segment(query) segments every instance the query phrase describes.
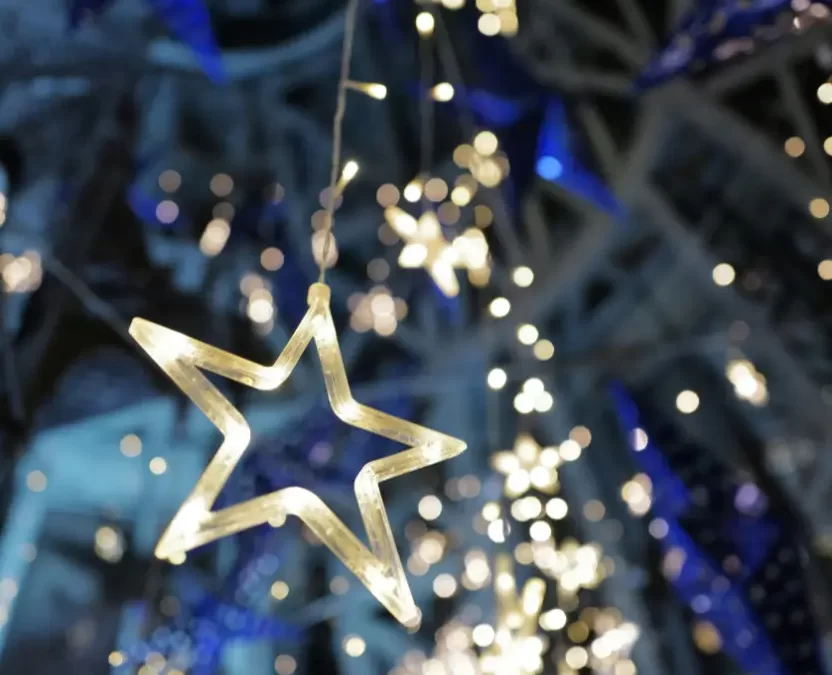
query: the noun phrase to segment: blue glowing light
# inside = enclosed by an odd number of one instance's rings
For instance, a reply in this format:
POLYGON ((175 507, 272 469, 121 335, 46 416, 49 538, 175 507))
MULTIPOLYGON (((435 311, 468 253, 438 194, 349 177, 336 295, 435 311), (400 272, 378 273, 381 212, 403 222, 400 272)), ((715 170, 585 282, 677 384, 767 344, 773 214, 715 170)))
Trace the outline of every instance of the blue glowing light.
POLYGON ((536 167, 538 175, 547 180, 555 180, 560 177, 563 171, 563 165, 558 159, 552 156, 544 155, 538 159, 536 167))

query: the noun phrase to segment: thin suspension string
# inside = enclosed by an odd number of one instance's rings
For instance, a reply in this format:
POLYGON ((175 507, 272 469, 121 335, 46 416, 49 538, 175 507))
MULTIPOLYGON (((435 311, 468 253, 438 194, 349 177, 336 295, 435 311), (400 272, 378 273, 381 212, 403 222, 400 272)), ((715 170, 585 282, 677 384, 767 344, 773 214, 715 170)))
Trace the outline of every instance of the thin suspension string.
POLYGON ((346 108, 347 88, 353 47, 358 5, 359 0, 348 0, 345 15, 345 28, 337 93, 336 109, 333 122, 333 139, 331 171, 322 254, 320 262, 319 283, 325 283, 326 266, 334 224, 335 203, 337 199, 336 190, 341 161, 342 141, 342 127, 346 108))
MULTIPOLYGON (((418 180, 426 181, 430 171, 434 144, 434 103, 429 91, 434 75, 433 35, 419 35, 420 77, 421 81, 420 120, 420 164, 418 180)), ((424 184, 422 190, 422 201, 426 211, 430 207, 424 194, 424 184)), ((431 11, 431 17, 435 14, 431 11)))

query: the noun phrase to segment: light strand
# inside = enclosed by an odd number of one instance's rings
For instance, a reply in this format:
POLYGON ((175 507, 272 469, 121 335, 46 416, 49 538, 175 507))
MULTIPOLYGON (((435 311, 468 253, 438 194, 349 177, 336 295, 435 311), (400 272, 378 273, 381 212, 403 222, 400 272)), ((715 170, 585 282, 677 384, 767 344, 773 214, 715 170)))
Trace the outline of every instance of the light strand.
POLYGON ((333 136, 332 159, 326 221, 324 229, 323 247, 320 262, 319 283, 324 283, 325 279, 326 267, 334 223, 334 214, 337 197, 336 193, 341 159, 343 121, 346 109, 346 99, 349 86, 349 74, 357 16, 358 0, 348 0, 345 18, 345 29, 342 49, 340 70, 337 94, 336 109, 333 122, 333 136))

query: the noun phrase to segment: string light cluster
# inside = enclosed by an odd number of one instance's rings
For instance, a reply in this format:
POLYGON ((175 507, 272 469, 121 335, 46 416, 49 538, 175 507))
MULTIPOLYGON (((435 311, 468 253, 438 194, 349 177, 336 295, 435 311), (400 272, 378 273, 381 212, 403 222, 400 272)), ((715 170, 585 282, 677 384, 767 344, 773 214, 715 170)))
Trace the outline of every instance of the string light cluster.
POLYGON ((756 406, 765 406, 768 401, 768 393, 765 376, 757 370, 752 362, 744 360, 731 360, 726 367, 726 377, 733 384, 736 396, 756 406))
POLYGON ((481 13, 478 20, 478 31, 487 36, 502 35, 506 37, 511 37, 517 34, 519 26, 516 4, 516 0, 476 0, 476 5, 481 13))

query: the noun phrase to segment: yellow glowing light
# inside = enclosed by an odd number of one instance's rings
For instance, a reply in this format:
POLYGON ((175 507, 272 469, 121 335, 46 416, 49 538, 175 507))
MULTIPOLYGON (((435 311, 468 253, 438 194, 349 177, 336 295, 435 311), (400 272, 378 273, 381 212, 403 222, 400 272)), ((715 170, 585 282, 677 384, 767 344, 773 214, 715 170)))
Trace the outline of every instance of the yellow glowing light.
POLYGON ((207 543, 268 522, 275 526, 282 525, 289 514, 298 517, 323 545, 327 546, 397 620, 411 628, 420 624, 420 613, 414 602, 381 497, 379 483, 457 456, 467 448, 464 442, 441 433, 361 405, 352 398, 330 308, 330 288, 317 282, 310 287, 308 297, 309 309, 273 366, 260 365, 140 318, 133 319, 129 332, 148 354, 219 429, 225 440, 159 541, 154 554, 163 559, 191 550, 207 543), (411 446, 398 454, 372 461, 362 468, 355 481, 355 494, 370 543, 369 550, 325 504, 315 493, 300 487, 285 488, 217 511, 211 510, 219 494, 250 442, 252 432, 243 416, 200 370, 206 370, 260 390, 272 391, 280 387, 291 374, 307 347, 314 341, 321 362, 329 401, 335 415, 347 424, 411 446))
POLYGON ((385 99, 387 95, 387 88, 385 85, 378 83, 371 83, 352 81, 348 81, 346 84, 348 88, 358 91, 372 98, 379 100, 385 99))
POLYGON ((271 596, 278 600, 282 600, 288 596, 290 588, 286 582, 278 580, 273 583, 270 590, 271 596))
POLYGON ((823 145, 824 152, 828 155, 832 156, 832 136, 825 138, 823 145))
POLYGON ((735 280, 736 274, 733 266, 727 263, 720 263, 713 268, 712 277, 715 284, 724 287, 730 285, 735 280))
POLYGON ((453 99, 455 92, 453 85, 447 82, 443 82, 436 85, 431 91, 431 96, 436 100, 440 102, 447 102, 453 99))
POLYGON ((525 345, 531 345, 535 343, 540 335, 538 331, 532 324, 523 324, 517 328, 517 337, 520 342, 525 345))
POLYGON ((693 390, 683 390, 676 396, 676 406, 679 411, 685 414, 690 414, 694 412, 698 409, 700 401, 699 397, 693 390))
POLYGON ((817 96, 821 103, 826 104, 832 103, 832 84, 827 82, 820 85, 817 91, 817 96))
POLYGON ((472 632, 472 639, 475 644, 480 647, 487 647, 493 643, 495 635, 494 629, 489 624, 480 624, 475 626, 472 632))
POLYGON ((531 286, 534 280, 534 273, 528 266, 521 266, 514 269, 512 275, 512 279, 517 286, 525 288, 531 286))
POLYGON ((491 301, 489 308, 490 313, 496 318, 502 318, 508 315, 512 306, 507 298, 499 297, 491 301))
POLYGON ((113 667, 118 667, 122 665, 126 662, 125 656, 119 651, 114 651, 109 654, 108 660, 109 664, 113 667))
POLYGON ((507 382, 507 374, 502 368, 493 368, 488 374, 487 379, 487 383, 490 388, 494 390, 498 390, 504 387, 507 382))
POLYGON ((417 202, 421 199, 423 188, 423 181, 416 179, 406 185, 403 191, 403 195, 406 201, 413 203, 417 202))
POLYGON ((451 597, 457 591, 457 583, 453 576, 446 573, 444 573, 437 576, 433 583, 434 592, 438 597, 445 598, 451 597))
POLYGON ((366 647, 365 641, 359 636, 352 635, 346 637, 343 642, 343 649, 350 657, 359 657, 364 654, 366 647))
POLYGON ((800 137, 791 137, 785 142, 784 147, 785 151, 790 157, 795 158, 800 157, 805 151, 805 143, 800 137))
POLYGON ((555 348, 551 341, 544 339, 535 343, 533 349, 534 356, 538 359, 544 361, 549 360, 554 356, 555 348))
POLYGON ((487 36, 495 36, 500 32, 501 26, 500 18, 496 14, 487 13, 480 16, 478 20, 478 30, 483 34, 487 36))
POLYGON ((200 239, 199 246, 203 254, 210 257, 218 255, 224 247, 230 235, 230 225, 227 220, 220 218, 214 218, 207 225, 200 239))
POLYGON ((480 155, 489 156, 495 153, 498 148, 498 139, 491 131, 482 131, 475 136, 473 144, 474 148, 480 155))
POLYGON ((820 262, 818 266, 818 273, 821 279, 826 280, 824 281, 832 280, 832 260, 827 259, 820 262))
POLYGON ((561 609, 557 608, 546 612, 540 616, 539 623, 542 628, 547 631, 553 631, 562 629, 567 624, 567 618, 566 613, 561 609))
POLYGON ((422 37, 427 37, 433 34, 435 26, 435 20, 433 16, 430 12, 420 12, 416 18, 415 23, 417 30, 422 37))
POLYGON ((160 457, 155 457, 150 460, 149 464, 149 468, 152 473, 156 475, 160 475, 164 473, 167 469, 167 464, 164 458, 160 457))
POLYGON ((830 212, 830 207, 828 201, 822 198, 816 198, 811 200, 809 206, 809 210, 812 216, 818 219, 824 218, 828 216, 830 212))
POLYGON ((562 498, 552 498, 547 503, 545 509, 548 516, 554 520, 562 520, 568 513, 568 505, 562 498))

